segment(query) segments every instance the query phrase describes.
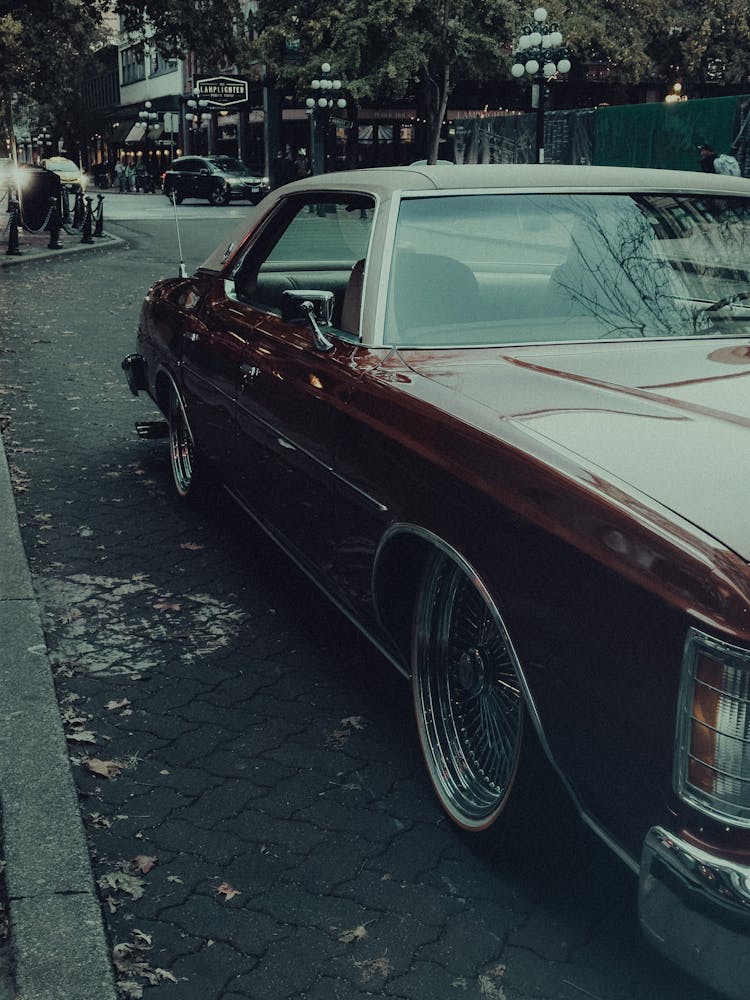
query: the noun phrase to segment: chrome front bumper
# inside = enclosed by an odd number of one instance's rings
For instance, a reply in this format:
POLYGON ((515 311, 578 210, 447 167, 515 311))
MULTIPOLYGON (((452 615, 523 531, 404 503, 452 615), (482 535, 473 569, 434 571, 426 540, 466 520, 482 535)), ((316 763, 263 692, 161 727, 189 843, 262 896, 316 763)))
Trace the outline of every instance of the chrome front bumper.
POLYGON ((653 827, 646 838, 642 853, 639 888, 639 913, 641 927, 648 941, 667 958, 731 1000, 748 1000, 750 993, 750 867, 715 857, 659 827, 653 827))

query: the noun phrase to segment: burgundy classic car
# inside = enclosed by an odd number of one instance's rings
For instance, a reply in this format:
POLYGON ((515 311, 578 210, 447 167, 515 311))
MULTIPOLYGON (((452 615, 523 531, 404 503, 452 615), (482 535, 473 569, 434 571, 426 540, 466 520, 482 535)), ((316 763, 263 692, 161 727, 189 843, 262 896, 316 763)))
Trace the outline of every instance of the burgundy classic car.
POLYGON ((750 543, 746 458, 750 437, 750 182, 700 173, 525 165, 391 168, 314 177, 283 187, 265 199, 233 241, 219 248, 191 277, 162 280, 149 291, 141 313, 137 352, 123 362, 132 391, 146 390, 166 417, 174 487, 183 498, 214 477, 411 681, 420 739, 432 784, 446 813, 464 829, 482 831, 499 818, 513 789, 526 739, 537 739, 586 822, 639 877, 640 920, 646 935, 663 953, 732 998, 747 998, 750 979, 750 543))

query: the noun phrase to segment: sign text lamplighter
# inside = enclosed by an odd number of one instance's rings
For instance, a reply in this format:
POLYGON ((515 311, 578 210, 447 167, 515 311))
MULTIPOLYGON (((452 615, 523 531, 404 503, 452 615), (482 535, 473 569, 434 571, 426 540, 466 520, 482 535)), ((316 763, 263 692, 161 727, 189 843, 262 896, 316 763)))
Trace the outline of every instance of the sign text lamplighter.
POLYGON ((249 86, 247 80, 236 77, 219 76, 210 78, 198 79, 195 85, 195 91, 196 97, 205 102, 210 106, 222 108, 247 102, 249 98, 249 86))

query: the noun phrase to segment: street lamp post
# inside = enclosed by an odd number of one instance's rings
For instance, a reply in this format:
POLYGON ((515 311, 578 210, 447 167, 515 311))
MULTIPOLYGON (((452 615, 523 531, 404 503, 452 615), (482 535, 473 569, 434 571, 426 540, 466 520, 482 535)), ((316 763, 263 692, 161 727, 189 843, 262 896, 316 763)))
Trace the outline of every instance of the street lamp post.
MULTIPOLYGON (((212 119, 212 112, 204 110, 209 106, 207 101, 199 98, 196 91, 194 98, 187 100, 186 104, 190 110, 185 116, 187 122, 191 123, 193 131, 197 131, 200 128, 206 126, 209 131, 206 152, 211 154, 211 138, 210 134, 212 119)), ((199 152, 203 152, 202 148, 199 152)))
POLYGON ((336 78, 330 79, 331 66, 327 61, 321 64, 321 77, 312 80, 310 86, 312 94, 306 100, 307 113, 310 118, 310 137, 311 153, 310 162, 313 174, 324 173, 326 169, 326 154, 327 138, 331 111, 335 108, 342 110, 346 108, 348 102, 341 96, 336 97, 332 94, 341 94, 342 81, 336 78))
POLYGON ((138 113, 140 119, 144 126, 144 154, 146 158, 147 166, 147 182, 148 186, 145 190, 153 190, 153 171, 148 161, 149 141, 149 128, 158 122, 159 116, 157 112, 152 110, 152 102, 148 100, 144 102, 144 108, 138 113))
POLYGON ((511 68, 512 76, 518 79, 528 76, 532 82, 532 108, 536 110, 536 163, 544 163, 544 115, 545 87, 552 80, 569 72, 571 65, 563 40, 562 34, 554 23, 548 23, 548 11, 540 6, 533 11, 533 21, 524 28, 514 52, 518 60, 511 68))

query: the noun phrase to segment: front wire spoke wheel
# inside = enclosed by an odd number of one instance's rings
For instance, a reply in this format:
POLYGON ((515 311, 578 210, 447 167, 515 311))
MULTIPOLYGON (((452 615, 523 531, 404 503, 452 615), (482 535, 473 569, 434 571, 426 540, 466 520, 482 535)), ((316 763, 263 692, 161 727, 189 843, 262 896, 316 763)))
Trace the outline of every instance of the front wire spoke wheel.
POLYGON ((523 699, 513 651, 503 625, 481 589, 460 565, 441 553, 429 561, 415 612, 412 676, 414 702, 421 745, 431 779, 442 806, 454 822, 468 830, 484 830, 496 820, 507 801, 519 763, 523 718, 523 699))
POLYGON ((194 446, 191 432, 187 420, 181 398, 174 387, 170 391, 169 412, 169 437, 170 461, 173 483, 179 496, 185 498, 193 493, 195 479, 194 470, 194 446))

